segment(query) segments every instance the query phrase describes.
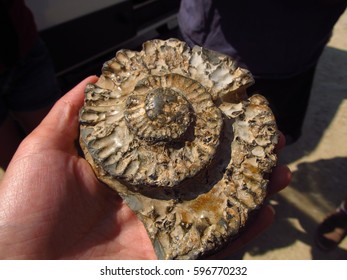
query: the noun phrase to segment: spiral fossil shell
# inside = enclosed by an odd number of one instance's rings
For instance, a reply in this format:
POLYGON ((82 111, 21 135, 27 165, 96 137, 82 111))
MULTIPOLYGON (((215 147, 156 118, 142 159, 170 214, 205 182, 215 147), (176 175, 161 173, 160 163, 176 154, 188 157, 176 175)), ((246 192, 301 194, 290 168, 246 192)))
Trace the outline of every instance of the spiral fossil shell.
POLYGON ((278 134, 274 117, 264 97, 257 95, 247 98, 244 90, 254 82, 251 74, 246 70, 238 67, 232 59, 224 55, 199 47, 190 48, 184 43, 176 39, 147 41, 140 52, 125 50, 118 51, 114 58, 104 64, 100 78, 95 84, 89 84, 85 91, 85 103, 80 113, 80 143, 86 158, 93 168, 98 178, 120 194, 125 201, 143 223, 153 244, 157 256, 161 259, 197 259, 211 254, 222 248, 244 228, 252 212, 261 205, 265 197, 268 180, 267 175, 276 163, 274 148, 277 142, 278 134))

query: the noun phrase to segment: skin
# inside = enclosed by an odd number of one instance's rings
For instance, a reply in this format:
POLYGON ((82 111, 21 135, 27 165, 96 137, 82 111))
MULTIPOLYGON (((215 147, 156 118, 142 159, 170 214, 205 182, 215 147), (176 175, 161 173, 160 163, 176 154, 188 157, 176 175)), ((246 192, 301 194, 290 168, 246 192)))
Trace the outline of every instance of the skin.
MULTIPOLYGON (((69 92, 56 103, 48 115, 41 123, 20 145, 11 161, 1 182, 0 189, 0 259, 156 259, 151 243, 142 224, 117 194, 98 181, 86 160, 78 156, 75 148, 75 144, 78 137, 78 112, 83 104, 84 90, 87 83, 94 82, 98 79, 93 76, 86 79, 69 92)), ((237 240, 231 243, 229 247, 215 257, 220 258, 231 254, 248 242, 270 225, 274 216, 273 208, 265 205, 259 212, 258 217, 237 240)), ((277 166, 274 171, 271 180, 270 193, 275 193, 284 188, 290 182, 290 170, 284 166, 277 166)), ((285 145, 282 137, 279 146, 285 145)))

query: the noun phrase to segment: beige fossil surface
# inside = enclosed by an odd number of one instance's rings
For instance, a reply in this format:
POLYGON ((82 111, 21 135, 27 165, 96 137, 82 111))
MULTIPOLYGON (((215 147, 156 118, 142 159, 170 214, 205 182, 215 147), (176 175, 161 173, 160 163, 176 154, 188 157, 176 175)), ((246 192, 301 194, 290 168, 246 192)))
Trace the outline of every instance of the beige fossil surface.
POLYGON ((274 150, 278 137, 276 122, 265 98, 260 95, 247 97, 244 90, 253 83, 252 74, 239 67, 233 59, 222 54, 196 46, 192 48, 177 39, 164 40, 153 40, 145 42, 141 51, 119 50, 114 57, 103 65, 102 74, 97 82, 86 87, 84 105, 80 112, 80 144, 86 158, 93 168, 97 177, 120 195, 144 224, 159 259, 196 259, 208 256, 221 249, 237 236, 263 202, 267 193, 268 177, 277 160, 274 150))

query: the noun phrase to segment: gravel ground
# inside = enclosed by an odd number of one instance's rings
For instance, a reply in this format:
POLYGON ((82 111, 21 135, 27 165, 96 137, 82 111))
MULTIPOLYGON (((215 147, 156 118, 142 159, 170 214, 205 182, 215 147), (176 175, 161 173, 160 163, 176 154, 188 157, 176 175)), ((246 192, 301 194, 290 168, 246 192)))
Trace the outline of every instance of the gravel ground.
MULTIPOLYGON (((334 210, 347 193, 347 184, 344 176, 347 171, 347 70, 347 10, 337 24, 332 37, 321 58, 316 75, 308 113, 305 121, 304 132, 300 140, 296 143, 285 148, 280 157, 281 161, 288 164, 293 173, 293 180, 290 186, 270 200, 277 213, 274 224, 263 234, 246 246, 243 251, 233 257, 241 259, 263 259, 270 260, 274 259, 293 260, 328 259, 347 259, 347 239, 334 251, 327 253, 319 251, 314 244, 314 233, 318 224, 329 212, 334 210)), ((4 172, 0 169, 0 178, 4 172)))

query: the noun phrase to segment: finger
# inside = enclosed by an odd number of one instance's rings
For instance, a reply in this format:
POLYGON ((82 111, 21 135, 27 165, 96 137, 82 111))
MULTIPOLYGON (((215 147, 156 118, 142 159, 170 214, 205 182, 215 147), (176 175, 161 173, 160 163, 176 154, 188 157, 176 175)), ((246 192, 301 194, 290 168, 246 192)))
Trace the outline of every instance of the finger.
POLYGON ((79 111, 83 104, 84 96, 84 90, 87 84, 95 82, 98 78, 95 76, 90 76, 84 80, 58 100, 49 113, 38 127, 34 130, 33 135, 37 137, 43 137, 48 140, 43 143, 43 147, 61 149, 65 150, 70 149, 74 149, 73 142, 77 137, 78 131, 78 125, 79 111))
POLYGON ((67 128, 66 124, 70 123, 75 123, 76 117, 78 117, 79 111, 83 104, 84 96, 84 91, 87 84, 97 81, 97 76, 90 76, 81 82, 67 93, 59 100, 57 102, 44 120, 44 124, 47 126, 53 126, 57 132, 62 132, 71 131, 71 129, 67 128), (57 120, 59 120, 59 125, 57 128, 57 120))
POLYGON ((273 223, 275 215, 275 211, 273 207, 269 205, 266 205, 260 209, 259 212, 255 218, 251 222, 247 228, 244 233, 240 238, 240 245, 244 246, 244 245, 248 243, 262 233, 273 223))
POLYGON ((271 174, 270 180, 268 188, 268 192, 267 195, 270 196, 280 191, 290 184, 288 183, 290 183, 292 176, 292 174, 290 170, 287 166, 283 165, 277 165, 273 170, 271 174))
POLYGON ((284 148, 286 144, 286 140, 284 135, 280 130, 279 133, 279 137, 278 142, 276 146, 275 151, 277 152, 284 148))
POLYGON ((269 205, 265 205, 267 206, 262 207, 252 221, 247 225, 246 229, 242 232, 238 238, 231 242, 231 244, 225 249, 212 257, 210 258, 216 259, 220 259, 232 256, 234 254, 252 240, 254 239, 268 228, 272 223, 274 219, 275 213, 274 209, 269 205))
POLYGON ((64 104, 70 104, 77 108, 76 114, 79 110, 82 106, 84 101, 84 92, 85 88, 88 83, 95 83, 99 77, 95 76, 89 76, 64 95, 58 102, 60 102, 64 104))

